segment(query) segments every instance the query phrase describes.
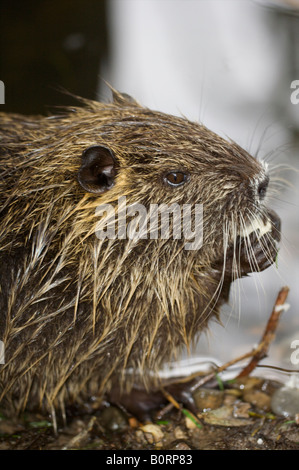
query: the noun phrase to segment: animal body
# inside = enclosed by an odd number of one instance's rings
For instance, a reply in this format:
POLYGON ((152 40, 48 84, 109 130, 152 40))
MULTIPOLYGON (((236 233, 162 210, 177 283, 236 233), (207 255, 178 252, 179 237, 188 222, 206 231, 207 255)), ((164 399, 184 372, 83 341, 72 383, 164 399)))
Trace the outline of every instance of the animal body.
MULTIPOLYGON (((80 105, 56 116, 40 117, 0 114, 0 337, 5 349, 5 363, 0 366, 0 406, 9 413, 18 413, 27 407, 50 411, 92 397, 100 397, 114 388, 128 393, 134 383, 140 382, 149 389, 153 386, 155 374, 164 362, 175 358, 182 348, 190 348, 212 318, 218 318, 221 305, 228 300, 230 285, 235 279, 266 268, 274 262, 280 237, 280 219, 267 206, 267 188, 269 181, 268 168, 233 142, 226 141, 200 124, 144 108, 129 97, 114 91, 111 104, 82 100, 80 105), (130 237, 127 232, 104 238, 97 236, 100 220, 97 207, 114 207, 125 198, 127 207, 143 207, 149 213, 154 204, 190 208, 192 222, 196 205, 202 205, 202 242, 196 249, 186 249, 186 237, 130 237)), ((115 214, 115 227, 120 227, 119 212, 115 214)), ((132 212, 125 223, 136 221, 132 212)))

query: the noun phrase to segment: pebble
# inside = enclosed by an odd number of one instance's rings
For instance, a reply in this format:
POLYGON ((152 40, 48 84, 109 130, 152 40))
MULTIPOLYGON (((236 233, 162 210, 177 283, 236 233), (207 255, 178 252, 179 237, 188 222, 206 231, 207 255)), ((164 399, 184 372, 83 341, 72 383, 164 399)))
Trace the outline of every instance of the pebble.
POLYGON ((272 411, 278 415, 283 416, 287 418, 295 418, 299 411, 299 388, 293 388, 286 386, 284 386, 279 389, 275 391, 272 397, 271 404, 272 411))
POLYGON ((177 426, 174 430, 174 435, 176 439, 180 440, 187 439, 187 435, 186 434, 181 428, 182 427, 177 426))
POLYGON ((251 407, 252 406, 248 403, 240 402, 236 402, 233 407, 233 417, 236 418, 248 418, 249 416, 249 411, 251 407))
POLYGON ((100 418, 100 422, 103 427, 108 431, 112 431, 115 432, 124 430, 128 425, 127 421, 123 413, 119 408, 112 406, 109 407, 104 409, 101 414, 100 418))
POLYGON ((263 381, 263 380, 257 377, 250 377, 252 376, 248 377, 237 378, 234 383, 234 386, 238 387, 241 391, 242 390, 246 391, 251 389, 260 387, 262 385, 263 381))
POLYGON ((147 424, 145 425, 140 427, 140 429, 135 433, 142 442, 144 436, 147 443, 152 444, 161 445, 161 442, 164 436, 164 434, 160 426, 153 424, 147 424))
POLYGON ((205 423, 209 424, 214 425, 229 427, 240 426, 245 426, 253 423, 250 419, 234 418, 234 406, 230 406, 223 406, 215 410, 210 411, 202 414, 201 416, 205 423))
POLYGON ((231 405, 235 404, 239 397, 240 398, 242 396, 242 392, 239 390, 233 389, 231 390, 226 390, 224 394, 223 405, 231 405))
POLYGON ((243 400, 255 406, 264 411, 270 411, 271 407, 271 398, 266 393, 262 392, 262 391, 249 389, 249 391, 245 390, 243 394, 243 400))
POLYGON ((207 389, 201 388, 194 393, 194 400, 199 410, 202 411, 217 409, 218 408, 222 405, 223 401, 224 393, 221 391, 217 390, 207 389))
POLYGON ((185 442, 181 441, 183 442, 176 443, 172 448, 171 445, 169 450, 186 451, 187 451, 191 450, 190 446, 185 442))

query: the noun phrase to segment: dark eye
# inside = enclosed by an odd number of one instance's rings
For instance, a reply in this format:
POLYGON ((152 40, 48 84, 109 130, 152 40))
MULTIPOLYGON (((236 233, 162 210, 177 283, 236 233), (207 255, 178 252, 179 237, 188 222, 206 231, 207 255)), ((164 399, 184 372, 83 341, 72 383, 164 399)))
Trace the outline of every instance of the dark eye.
POLYGON ((188 179, 188 175, 182 172, 171 172, 167 174, 166 174, 164 178, 164 181, 171 186, 178 186, 184 184, 188 179))
POLYGON ((260 201, 264 199, 267 191, 267 189, 269 182, 269 177, 267 176, 259 185, 257 190, 260 201))

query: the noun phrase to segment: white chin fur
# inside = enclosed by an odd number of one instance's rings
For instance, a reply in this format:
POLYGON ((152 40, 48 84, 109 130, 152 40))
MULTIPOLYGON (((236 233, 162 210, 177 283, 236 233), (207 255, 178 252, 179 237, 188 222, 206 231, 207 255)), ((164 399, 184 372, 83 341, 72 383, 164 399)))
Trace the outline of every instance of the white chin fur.
POLYGON ((239 234, 242 237, 247 237, 253 232, 257 233, 258 236, 261 237, 267 233, 271 231, 272 227, 270 220, 269 220, 265 223, 260 219, 258 219, 247 225, 242 229, 240 229, 239 234))

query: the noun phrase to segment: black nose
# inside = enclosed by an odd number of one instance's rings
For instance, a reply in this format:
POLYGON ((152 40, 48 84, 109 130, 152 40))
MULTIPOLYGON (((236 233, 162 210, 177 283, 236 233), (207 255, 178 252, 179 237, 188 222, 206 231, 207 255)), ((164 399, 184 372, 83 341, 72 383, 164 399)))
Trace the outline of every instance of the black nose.
POLYGON ((267 189, 269 182, 269 178, 267 175, 259 184, 257 190, 258 196, 260 201, 261 201, 265 198, 267 190, 267 189))

